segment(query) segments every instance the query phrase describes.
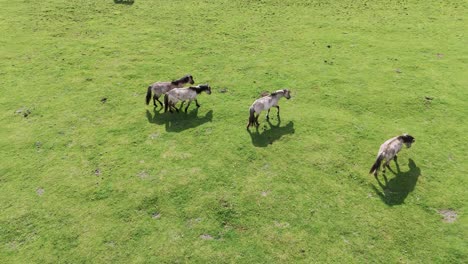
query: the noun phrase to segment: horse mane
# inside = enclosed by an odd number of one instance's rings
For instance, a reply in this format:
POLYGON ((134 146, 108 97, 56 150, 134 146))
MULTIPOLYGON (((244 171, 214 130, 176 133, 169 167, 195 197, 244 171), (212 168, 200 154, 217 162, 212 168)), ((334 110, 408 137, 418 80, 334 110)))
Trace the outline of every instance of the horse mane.
POLYGON ((201 85, 188 87, 188 89, 190 89, 194 91, 198 94, 202 92, 203 91, 208 90, 210 88, 209 85, 205 84, 203 85, 201 85))
POLYGON ((284 90, 279 90, 274 92, 273 91, 270 95, 270 96, 274 96, 281 92, 285 93, 284 92, 284 90))
POLYGON ((177 85, 183 82, 187 83, 188 82, 190 77, 192 76, 190 75, 185 75, 185 76, 177 80, 173 80, 170 82, 174 85, 177 85))
POLYGON ((400 136, 398 137, 404 141, 402 142, 408 143, 412 143, 414 141, 414 137, 410 135, 406 134, 400 136))

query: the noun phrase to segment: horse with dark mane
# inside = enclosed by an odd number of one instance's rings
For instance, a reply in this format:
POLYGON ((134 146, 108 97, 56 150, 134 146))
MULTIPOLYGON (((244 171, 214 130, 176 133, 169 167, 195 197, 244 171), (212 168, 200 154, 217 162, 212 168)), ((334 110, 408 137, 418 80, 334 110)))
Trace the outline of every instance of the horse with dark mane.
POLYGON ((277 114, 278 118, 280 113, 280 108, 278 104, 279 99, 283 97, 289 99, 291 98, 290 94, 290 90, 286 89, 278 90, 270 94, 260 98, 255 101, 251 106, 249 110, 250 112, 249 121, 247 127, 248 130, 251 125, 259 126, 258 118, 260 114, 263 110, 268 110, 266 117, 267 121, 269 118, 270 108, 275 107, 278 109, 277 114), (255 113, 257 114, 255 117, 255 113))
POLYGON ((146 104, 148 105, 151 99, 151 95, 153 92, 153 102, 155 107, 157 107, 157 105, 156 101, 158 101, 161 105, 161 109, 163 106, 163 104, 159 99, 160 96, 175 88, 179 88, 183 87, 186 83, 194 84, 194 81, 192 76, 191 75, 187 75, 177 80, 174 80, 170 82, 156 82, 149 86, 147 91, 146 100, 146 104))
POLYGON ((171 113, 173 112, 172 109, 174 109, 178 112, 180 111, 175 106, 177 102, 182 101, 180 108, 181 110, 184 102, 188 100, 188 103, 185 109, 185 113, 193 100, 198 108, 200 105, 196 99, 197 95, 204 91, 208 94, 211 94, 211 87, 207 84, 203 84, 205 85, 200 85, 192 87, 184 88, 176 88, 171 90, 165 94, 164 100, 165 108, 165 112, 167 112, 168 108, 171 113))
POLYGON ((397 155, 401 149, 404 143, 408 149, 415 142, 415 138, 407 134, 402 134, 404 135, 394 137, 386 141, 380 146, 376 161, 371 168, 369 173, 373 173, 376 178, 379 170, 380 169, 381 163, 384 159, 383 170, 384 175, 386 167, 390 169, 389 164, 393 158, 398 167, 397 159, 397 155))

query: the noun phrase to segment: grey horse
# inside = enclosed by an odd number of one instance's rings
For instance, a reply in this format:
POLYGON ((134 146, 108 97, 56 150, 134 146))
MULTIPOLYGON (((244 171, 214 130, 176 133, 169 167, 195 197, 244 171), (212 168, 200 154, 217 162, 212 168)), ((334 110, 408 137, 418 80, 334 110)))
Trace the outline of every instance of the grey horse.
POLYGON ((161 105, 161 109, 163 106, 163 104, 159 99, 160 96, 175 88, 179 88, 183 87, 186 83, 194 84, 193 76, 189 75, 185 75, 185 76, 177 80, 174 80, 170 82, 156 82, 149 86, 147 91, 146 100, 146 104, 148 105, 151 99, 151 95, 153 92, 153 102, 155 107, 157 107, 157 105, 156 101, 158 101, 161 105))

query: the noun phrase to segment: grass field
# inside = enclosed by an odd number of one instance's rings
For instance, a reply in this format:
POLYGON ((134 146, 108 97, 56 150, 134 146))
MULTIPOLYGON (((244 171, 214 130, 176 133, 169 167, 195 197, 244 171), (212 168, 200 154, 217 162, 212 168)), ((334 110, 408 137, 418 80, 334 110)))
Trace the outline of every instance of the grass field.
POLYGON ((81 0, 0 0, 0 121, 0 263, 381 263, 466 263, 468 258, 467 183, 468 101, 466 1, 299 1, 291 0, 143 1, 125 2, 81 0), (210 83, 214 93, 198 97, 202 108, 191 107, 188 114, 167 114, 143 103, 149 83, 177 79, 190 72, 197 83, 210 83), (406 132, 416 137, 416 143, 399 154, 401 172, 387 173, 389 184, 383 188, 368 173, 380 145, 387 139, 406 132), (269 125, 262 113, 259 131, 246 132, 248 108, 261 92, 291 88, 293 99, 280 101, 281 123, 274 117, 269 125), (444 220, 443 214, 452 214, 454 222, 444 220))

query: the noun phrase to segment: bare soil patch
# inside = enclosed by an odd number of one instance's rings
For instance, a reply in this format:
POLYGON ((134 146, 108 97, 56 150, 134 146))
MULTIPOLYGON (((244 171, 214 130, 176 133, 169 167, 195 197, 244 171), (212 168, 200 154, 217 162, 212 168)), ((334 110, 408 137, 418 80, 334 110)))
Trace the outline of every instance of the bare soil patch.
POLYGON ((442 209, 437 211, 443 216, 443 221, 447 223, 451 223, 455 222, 458 216, 457 212, 455 210, 449 209, 442 209))

